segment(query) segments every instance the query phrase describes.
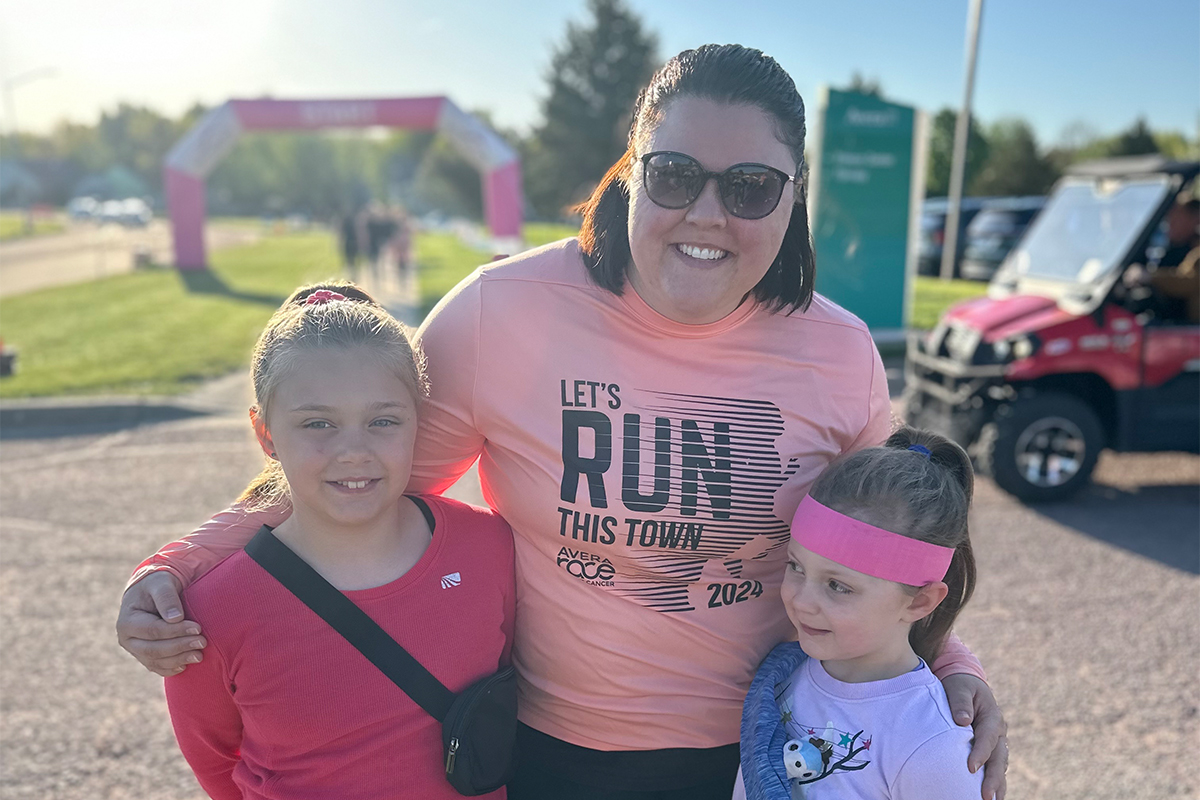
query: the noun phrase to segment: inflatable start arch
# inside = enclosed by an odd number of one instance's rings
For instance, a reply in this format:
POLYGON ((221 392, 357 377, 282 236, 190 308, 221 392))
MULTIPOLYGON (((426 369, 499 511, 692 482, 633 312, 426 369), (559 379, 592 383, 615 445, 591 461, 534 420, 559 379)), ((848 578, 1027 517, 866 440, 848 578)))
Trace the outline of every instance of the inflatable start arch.
POLYGON ((203 233, 206 212, 205 178, 230 150, 244 131, 287 131, 380 126, 435 131, 446 136, 482 175, 484 215, 494 238, 520 239, 522 219, 522 198, 519 160, 514 150, 491 129, 444 97, 350 100, 231 100, 207 113, 167 154, 164 164, 165 191, 172 225, 175 263, 179 269, 204 269, 207 265, 203 233))

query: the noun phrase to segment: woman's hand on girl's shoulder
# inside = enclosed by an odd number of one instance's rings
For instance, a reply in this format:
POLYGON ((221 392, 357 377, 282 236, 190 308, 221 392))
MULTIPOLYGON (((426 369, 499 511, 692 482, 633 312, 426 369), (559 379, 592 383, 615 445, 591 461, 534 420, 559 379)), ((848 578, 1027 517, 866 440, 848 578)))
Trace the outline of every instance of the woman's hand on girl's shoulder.
POLYGON ((1009 759, 1007 736, 1007 724, 989 686, 978 677, 966 674, 953 674, 942 681, 955 723, 963 726, 972 725, 974 732, 974 742, 968 760, 968 767, 973 774, 981 765, 985 770, 981 796, 983 800, 1004 800, 1006 792, 1006 775, 1009 759))
POLYGON ((199 663, 202 659, 202 649, 208 644, 202 636, 199 624, 184 618, 179 581, 167 571, 161 570, 149 574, 129 587, 123 595, 116 630, 119 644, 149 670, 164 677, 180 674, 189 663, 199 663))

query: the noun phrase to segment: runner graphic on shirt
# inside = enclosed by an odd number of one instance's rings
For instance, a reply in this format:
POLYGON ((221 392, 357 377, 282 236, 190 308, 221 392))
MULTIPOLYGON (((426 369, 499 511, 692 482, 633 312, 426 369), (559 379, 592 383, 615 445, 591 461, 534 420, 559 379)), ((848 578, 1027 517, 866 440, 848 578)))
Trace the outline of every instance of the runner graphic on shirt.
POLYGON ((695 611, 697 596, 688 589, 713 577, 715 560, 720 580, 706 584, 700 599, 711 609, 761 597, 764 588, 759 580, 741 580, 744 559, 761 559, 788 542, 789 524, 774 514, 775 492, 797 471, 796 458, 785 463, 774 444, 784 431, 784 420, 777 406, 766 401, 630 389, 606 382, 561 380, 563 475, 561 479, 559 532, 565 541, 556 558, 570 574, 662 612, 695 611), (594 545, 625 548, 619 570, 594 545), (619 473, 619 493, 612 490, 619 473))

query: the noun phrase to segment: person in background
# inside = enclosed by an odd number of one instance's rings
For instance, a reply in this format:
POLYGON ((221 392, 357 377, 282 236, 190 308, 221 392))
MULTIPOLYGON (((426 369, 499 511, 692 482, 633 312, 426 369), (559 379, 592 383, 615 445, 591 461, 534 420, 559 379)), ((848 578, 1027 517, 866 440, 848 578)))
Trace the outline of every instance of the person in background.
POLYGON ((344 271, 352 278, 356 275, 361 251, 358 232, 357 215, 353 212, 348 212, 340 217, 338 225, 339 248, 342 255, 344 271))
MULTIPOLYGON (((791 518, 814 480, 833 459, 886 441, 892 426, 886 376, 869 331, 861 321, 814 292, 815 266, 805 200, 805 107, 790 76, 769 55, 740 45, 706 45, 674 56, 653 76, 634 107, 628 146, 585 204, 580 235, 479 268, 441 300, 416 335, 430 362, 431 395, 422 412, 409 491, 443 493, 477 461, 484 499, 510 522, 515 536, 519 606, 513 655, 520 686, 520 764, 509 789, 512 798, 728 799, 739 765, 739 730, 744 697, 758 664, 792 629, 779 594, 791 518)), ((235 506, 143 563, 125 594, 117 626, 121 643, 149 668, 166 675, 206 659, 195 621, 184 619, 177 592, 245 543, 262 524, 281 524, 288 508, 252 513, 235 506)), ((970 768, 987 765, 981 796, 1004 796, 1005 724, 976 659, 952 636, 932 669, 943 681, 957 724, 975 726, 970 768)))
POLYGON ((1168 245, 1155 270, 1149 274, 1148 281, 1150 286, 1164 297, 1178 302, 1183 305, 1189 324, 1200 324, 1200 200, 1195 197, 1186 198, 1182 195, 1168 213, 1167 220, 1168 245))

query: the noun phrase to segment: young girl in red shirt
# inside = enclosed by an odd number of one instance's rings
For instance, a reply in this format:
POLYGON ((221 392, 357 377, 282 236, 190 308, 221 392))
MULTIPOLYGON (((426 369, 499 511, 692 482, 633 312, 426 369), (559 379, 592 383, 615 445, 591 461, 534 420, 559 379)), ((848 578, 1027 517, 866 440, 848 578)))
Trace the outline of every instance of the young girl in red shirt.
MULTIPOLYGON (((492 512, 433 496, 406 496, 419 409, 425 392, 422 366, 399 323, 353 285, 331 284, 299 290, 270 320, 254 351, 252 370, 256 401, 249 414, 269 465, 243 496, 251 508, 288 498, 294 511, 284 523, 259 535, 273 535, 355 603, 452 692, 458 692, 509 663, 515 600, 512 536, 508 525, 492 512)), ((204 789, 214 798, 309 798, 460 797, 445 779, 441 726, 348 642, 241 550, 191 585, 184 594, 187 616, 200 623, 209 642, 201 662, 166 680, 166 696, 179 745, 204 789)), ((504 798, 504 788, 486 796, 504 798)))

